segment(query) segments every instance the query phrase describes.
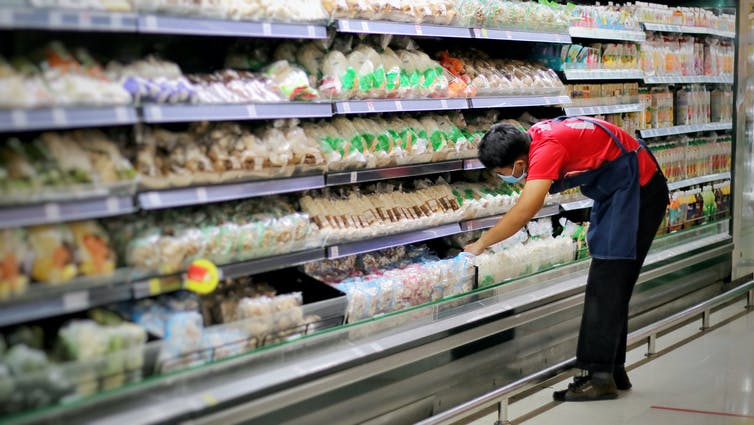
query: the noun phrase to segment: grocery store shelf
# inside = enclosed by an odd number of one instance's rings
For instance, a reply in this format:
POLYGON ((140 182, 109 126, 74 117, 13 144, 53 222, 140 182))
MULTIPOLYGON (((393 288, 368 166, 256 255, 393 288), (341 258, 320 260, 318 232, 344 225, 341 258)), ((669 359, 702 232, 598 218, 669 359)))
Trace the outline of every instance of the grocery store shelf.
POLYGON ((372 239, 352 242, 346 242, 336 245, 327 248, 327 258, 332 259, 374 251, 399 246, 410 244, 457 234, 463 232, 458 223, 450 223, 426 229, 405 232, 393 235, 378 237, 372 239))
POLYGON ((470 28, 423 24, 382 21, 374 21, 351 19, 339 19, 337 22, 337 31, 345 33, 376 34, 383 34, 413 36, 439 37, 448 38, 472 38, 470 28))
POLYGON ((316 248, 294 252, 273 256, 244 261, 223 265, 219 267, 222 272, 223 278, 234 278, 297 266, 305 263, 324 260, 326 257, 324 248, 316 248))
MULTIPOLYGON (((468 220, 460 223, 461 229, 465 232, 490 228, 494 226, 505 214, 501 214, 493 216, 468 220)), ((561 211, 558 204, 545 206, 531 219, 537 219, 556 215, 561 211)))
POLYGON ((644 78, 644 74, 642 70, 636 69, 625 70, 595 69, 568 69, 564 71, 567 80, 571 81, 580 80, 639 80, 644 78))
POLYGON ((0 11, 0 28, 15 29, 29 29, 58 31, 62 30, 81 31, 126 32, 135 32, 137 27, 137 15, 127 13, 113 13, 101 11, 85 10, 59 10, 28 8, 12 8, 2 7, 0 11))
POLYGON ((693 26, 674 25, 651 23, 642 23, 646 31, 668 32, 688 34, 693 34, 712 35, 727 38, 735 39, 735 32, 719 30, 712 28, 693 26))
POLYGON ((520 30, 494 29, 482 28, 474 28, 472 31, 474 38, 481 39, 502 40, 535 42, 556 43, 571 44, 571 36, 566 32, 544 32, 520 30))
POLYGON ((59 107, 32 109, 22 109, 0 110, 0 131, 20 131, 50 129, 58 129, 101 126, 113 126, 133 124, 137 122, 136 110, 130 106, 108 106, 106 107, 59 107))
POLYGON ((644 105, 640 103, 633 103, 631 104, 601 105, 602 106, 588 106, 578 107, 576 106, 564 107, 565 114, 569 116, 591 115, 608 114, 616 114, 632 112, 640 112, 644 110, 644 105))
POLYGON ((24 295, 19 297, 0 303, 0 327, 12 325, 61 315, 85 310, 94 307, 131 299, 131 287, 125 283, 129 272, 127 269, 122 269, 105 278, 90 278, 86 277, 78 278, 60 285, 40 284, 33 283, 24 295))
POLYGON ((321 188, 325 186, 324 175, 315 175, 269 180, 264 180, 204 186, 148 191, 139 193, 137 197, 139 206, 145 210, 151 210, 201 204, 234 200, 321 188))
POLYGON ((570 104, 571 100, 569 96, 561 95, 555 95, 551 96, 510 96, 488 97, 481 97, 469 99, 471 109, 492 108, 506 108, 519 107, 548 106, 570 104))
POLYGON ((293 103, 224 104, 219 105, 171 104, 152 104, 143 106, 144 122, 152 124, 158 123, 208 121, 222 121, 290 118, 311 118, 332 117, 332 105, 328 103, 293 103))
POLYGON ((479 159, 466 159, 468 160, 464 160, 464 164, 463 166, 464 170, 475 170, 484 169, 485 167, 481 162, 479 159))
POLYGON ((644 31, 620 30, 599 28, 577 27, 573 26, 569 28, 569 35, 574 38, 582 38, 606 40, 632 41, 641 42, 646 41, 646 35, 644 31))
POLYGON ((373 169, 356 170, 348 172, 328 173, 325 178, 327 186, 331 186, 364 182, 387 179, 408 177, 464 170, 464 160, 447 161, 430 163, 414 164, 392 167, 373 169))
POLYGON ((724 172, 710 175, 687 179, 675 182, 668 183, 669 190, 674 190, 686 187, 723 180, 727 180, 731 178, 731 172, 724 172))
POLYGON ((132 198, 127 196, 123 197, 110 196, 112 197, 79 200, 67 202, 53 202, 0 208, 0 228, 6 228, 44 224, 107 217, 132 213, 136 211, 132 198))
POLYGON ((646 76, 644 79, 645 84, 733 84, 734 80, 732 76, 646 76))
POLYGON ((697 124, 658 128, 640 130, 641 138, 651 138, 698 132, 732 130, 732 122, 722 122, 720 123, 713 123, 697 124))
POLYGON ((385 99, 373 100, 339 101, 335 103, 335 114, 341 114, 379 113, 388 112, 407 112, 426 111, 455 110, 468 109, 469 105, 467 99, 463 98, 454 98, 450 99, 417 99, 383 100, 385 99))
POLYGON ((279 38, 310 39, 325 39, 327 35, 326 27, 322 25, 296 24, 239 21, 184 17, 156 15, 144 15, 138 17, 138 31, 142 33, 217 36, 279 38))
POLYGON ((583 209, 587 208, 591 208, 593 204, 593 199, 584 199, 576 201, 561 203, 560 205, 564 211, 570 211, 583 209))

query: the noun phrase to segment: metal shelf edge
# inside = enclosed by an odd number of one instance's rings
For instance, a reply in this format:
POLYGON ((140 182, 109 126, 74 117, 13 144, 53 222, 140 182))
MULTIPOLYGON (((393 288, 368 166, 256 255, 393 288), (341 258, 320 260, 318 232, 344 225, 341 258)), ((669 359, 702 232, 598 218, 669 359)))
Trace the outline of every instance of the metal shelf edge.
POLYGON ((137 197, 139 206, 145 210, 152 210, 235 200, 321 188, 325 186, 324 174, 269 180, 250 181, 244 182, 170 189, 145 191, 138 193, 137 197))
POLYGON ((405 232, 392 235, 378 237, 366 240, 347 242, 327 247, 327 259, 333 259, 369 252, 375 251, 392 247, 414 243, 461 233, 462 229, 458 223, 451 223, 428 228, 405 232))
POLYGON ((670 190, 674 190, 686 187, 691 186, 712 182, 720 180, 726 180, 731 178, 731 172, 723 172, 725 173, 720 173, 704 176, 668 183, 668 187, 670 190))
POLYGON ((62 30, 116 32, 136 32, 137 24, 137 15, 133 13, 119 13, 93 10, 57 9, 0 7, 0 28, 17 29, 31 29, 57 31, 62 30))
POLYGON ((5 228, 54 223, 79 220, 109 217, 133 213, 136 209, 131 196, 112 196, 110 197, 79 200, 67 202, 51 202, 0 208, 0 228, 5 228))
POLYGON ((570 34, 567 31, 563 32, 543 32, 514 29, 494 28, 472 28, 473 38, 481 39, 520 41, 554 43, 570 44, 572 42, 570 34))
POLYGON ((583 115, 610 114, 617 113, 640 112, 645 109, 643 104, 639 103, 634 103, 630 104, 606 105, 575 107, 577 106, 564 107, 565 114, 570 116, 583 115))
POLYGON ((294 24, 267 22, 239 21, 216 19, 149 14, 138 16, 137 32, 153 34, 172 34, 218 36, 278 38, 313 39, 326 39, 326 29, 325 25, 305 24, 294 24))
POLYGON ((650 138, 674 135, 708 131, 721 131, 732 130, 732 122, 723 122, 721 123, 713 123, 697 124, 658 128, 640 130, 641 138, 650 138))
POLYGON ((617 80, 621 79, 636 80, 644 79, 644 73, 640 70, 612 70, 596 69, 592 70, 580 69, 572 69, 563 71, 567 80, 571 81, 584 80, 617 80))
POLYGON ((344 172, 331 173, 327 173, 325 177, 326 185, 330 186, 359 183, 378 180, 407 177, 464 170, 464 160, 452 160, 432 163, 409 164, 400 166, 371 169, 356 170, 344 172))
POLYGON ((223 265, 219 267, 221 269, 223 278, 233 278, 266 272, 294 266, 315 261, 320 261, 326 259, 326 252, 324 248, 314 248, 311 249, 299 251, 244 261, 223 265))
POLYGON ((453 38, 472 38, 470 28, 430 24, 383 21, 376 21, 357 19, 338 19, 336 25, 339 32, 349 33, 372 34, 384 34, 414 36, 440 37, 453 38))
POLYGON ((428 98, 430 99, 385 99, 361 100, 339 101, 335 102, 335 114, 385 113, 386 112, 408 112, 431 111, 456 110, 469 109, 469 101, 465 98, 458 98, 436 99, 428 98))
POLYGON ((332 117, 332 103, 297 103, 273 103, 225 104, 150 104, 142 106, 143 116, 143 121, 150 124, 176 122, 215 121, 249 120, 264 119, 297 118, 327 118, 332 117))
POLYGON ((643 31, 621 30, 616 29, 594 28, 573 26, 569 28, 569 34, 574 38, 586 38, 610 40, 633 41, 642 42, 646 40, 646 35, 643 31))
POLYGON ((0 131, 20 131, 73 128, 95 126, 114 126, 135 124, 138 120, 135 108, 127 105, 120 106, 82 106, 68 107, 64 106, 29 109, 0 110, 0 131))
POLYGON ((553 106, 557 105, 570 104, 571 100, 569 96, 561 95, 554 95, 550 96, 506 96, 486 97, 470 98, 469 100, 471 109, 484 108, 506 108, 519 107, 542 106, 553 106))

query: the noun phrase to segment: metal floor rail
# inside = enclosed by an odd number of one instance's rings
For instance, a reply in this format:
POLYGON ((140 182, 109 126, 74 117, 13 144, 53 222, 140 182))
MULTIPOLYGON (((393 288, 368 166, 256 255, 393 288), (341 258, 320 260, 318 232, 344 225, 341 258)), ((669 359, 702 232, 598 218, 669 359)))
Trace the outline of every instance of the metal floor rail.
MULTIPOLYGON (((435 425, 456 423, 494 405, 498 405, 498 420, 495 425, 508 424, 507 411, 509 399, 529 389, 538 384, 570 369, 575 366, 576 358, 574 357, 516 381, 438 414, 416 423, 416 425, 435 425)), ((656 340, 659 333, 684 323, 692 321, 695 316, 702 315, 702 324, 701 331, 709 328, 712 309, 722 304, 745 295, 747 300, 746 309, 754 309, 754 279, 737 287, 715 297, 632 332, 628 336, 628 347, 646 340, 647 346, 647 355, 656 354, 656 340)))

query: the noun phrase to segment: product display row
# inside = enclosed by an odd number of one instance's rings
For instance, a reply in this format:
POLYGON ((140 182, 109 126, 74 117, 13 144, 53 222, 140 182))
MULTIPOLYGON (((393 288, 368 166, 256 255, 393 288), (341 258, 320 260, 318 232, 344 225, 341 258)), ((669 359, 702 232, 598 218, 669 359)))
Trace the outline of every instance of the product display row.
POLYGON ((682 136, 670 137, 665 140, 653 141, 651 148, 669 182, 727 172, 731 172, 731 158, 732 140, 730 135, 720 134, 694 137, 682 136))
POLYGON ((731 122, 733 110, 733 94, 731 89, 725 86, 714 86, 711 90, 704 86, 695 85, 671 88, 666 86, 660 86, 649 88, 644 87, 639 90, 640 102, 646 107, 641 115, 640 128, 645 129, 720 122, 731 122))

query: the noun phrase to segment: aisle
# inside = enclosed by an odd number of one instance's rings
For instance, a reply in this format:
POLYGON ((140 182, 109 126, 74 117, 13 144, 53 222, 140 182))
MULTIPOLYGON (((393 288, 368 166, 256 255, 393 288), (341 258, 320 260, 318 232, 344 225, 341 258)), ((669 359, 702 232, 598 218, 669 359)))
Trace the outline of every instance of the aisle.
MULTIPOLYGON (((754 314, 749 313, 654 360, 641 365, 629 372, 635 389, 623 392, 617 400, 601 402, 581 403, 563 403, 555 405, 551 401, 552 388, 546 389, 511 406, 511 416, 515 425, 568 425, 572 424, 627 425, 723 425, 754 424, 754 314), (523 422, 515 419, 523 413, 544 405, 553 407, 523 422)), ((629 364, 639 361, 645 348, 641 347, 629 353, 629 364)), ((473 422, 473 425, 493 425, 495 417, 489 416, 473 422)), ((675 340, 688 336, 692 330, 683 329, 675 340)), ((554 385, 556 390, 566 386, 566 381, 554 385)), ((696 322, 687 328, 699 327, 696 322)), ((664 348, 675 341, 666 341, 664 348)))

